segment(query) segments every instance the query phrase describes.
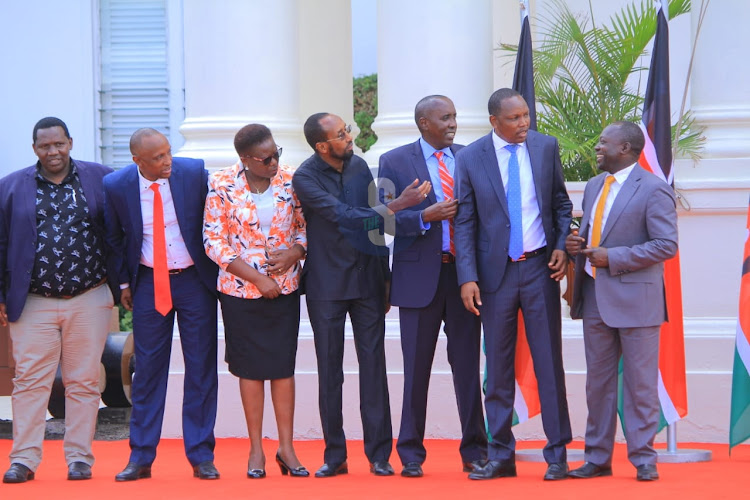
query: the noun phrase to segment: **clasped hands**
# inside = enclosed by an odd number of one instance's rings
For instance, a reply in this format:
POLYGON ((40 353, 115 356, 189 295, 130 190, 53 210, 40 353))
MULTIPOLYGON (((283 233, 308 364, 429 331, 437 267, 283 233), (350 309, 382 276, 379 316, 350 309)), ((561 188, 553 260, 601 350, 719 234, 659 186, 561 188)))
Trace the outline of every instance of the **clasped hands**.
POLYGON ((569 255, 575 256, 581 253, 586 256, 592 266, 597 268, 602 267, 609 267, 607 248, 599 246, 591 248, 586 246, 586 240, 580 236, 576 232, 569 234, 566 239, 566 250, 569 255))

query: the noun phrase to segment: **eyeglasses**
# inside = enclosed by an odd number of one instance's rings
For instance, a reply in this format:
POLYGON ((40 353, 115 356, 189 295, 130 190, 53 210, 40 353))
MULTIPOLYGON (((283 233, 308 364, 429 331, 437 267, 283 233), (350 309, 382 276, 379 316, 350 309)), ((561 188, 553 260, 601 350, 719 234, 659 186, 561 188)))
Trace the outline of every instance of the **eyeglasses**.
POLYGON ((261 158, 250 156, 241 156, 241 158, 249 158, 257 161, 262 163, 267 166, 270 165, 271 161, 275 159, 278 161, 282 153, 283 149, 282 147, 278 147, 277 151, 273 154, 265 158, 261 158))
POLYGON ((344 130, 340 132, 339 133, 335 138, 330 139, 320 142, 329 142, 339 140, 345 140, 347 135, 351 133, 352 129, 352 125, 350 124, 345 126, 344 130))

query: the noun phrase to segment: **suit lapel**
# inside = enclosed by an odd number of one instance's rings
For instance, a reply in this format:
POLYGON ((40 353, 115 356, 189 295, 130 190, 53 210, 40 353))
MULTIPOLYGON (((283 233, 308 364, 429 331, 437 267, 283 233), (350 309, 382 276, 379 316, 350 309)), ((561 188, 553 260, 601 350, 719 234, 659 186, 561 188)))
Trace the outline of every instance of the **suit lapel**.
POLYGON ((82 189, 84 193, 91 217, 95 222, 96 207, 95 186, 93 186, 91 177, 88 174, 86 166, 74 161, 78 173, 78 177, 81 184, 82 189))
POLYGON ((188 234, 184 219, 185 217, 183 207, 185 206, 184 201, 185 196, 184 189, 184 178, 181 170, 177 164, 173 160, 172 168, 172 172, 169 178, 169 184, 176 215, 181 234, 188 234))
POLYGON ((26 213, 28 216, 27 223, 35 239, 37 235, 36 206, 37 190, 36 171, 36 167, 29 169, 28 173, 24 176, 22 193, 28 193, 28 196, 23 197, 23 202, 26 206, 24 211, 21 213, 26 213))
POLYGON ((143 235, 143 223, 140 196, 140 185, 137 165, 131 164, 125 176, 125 184, 124 189, 128 210, 133 228, 133 233, 137 240, 136 248, 141 248, 143 235))
POLYGON ((626 180, 616 197, 608 215, 605 226, 602 230, 601 241, 604 242, 611 229, 640 186, 640 182, 644 171, 637 165, 626 180))
POLYGON ((543 156, 542 145, 537 141, 537 136, 530 134, 527 138, 526 143, 528 150, 537 201, 540 213, 544 213, 542 191, 542 184, 545 180, 543 176, 543 156))
POLYGON ((485 136, 483 148, 484 153, 481 157, 482 163, 488 177, 491 185, 495 192, 502 208, 508 218, 510 217, 507 202, 507 198, 502 180, 492 138, 491 133, 485 136))
POLYGON ((579 234, 581 236, 586 237, 589 229, 589 223, 593 209, 593 204, 598 194, 602 188, 605 175, 600 175, 589 180, 588 192, 584 199, 583 212, 579 234))

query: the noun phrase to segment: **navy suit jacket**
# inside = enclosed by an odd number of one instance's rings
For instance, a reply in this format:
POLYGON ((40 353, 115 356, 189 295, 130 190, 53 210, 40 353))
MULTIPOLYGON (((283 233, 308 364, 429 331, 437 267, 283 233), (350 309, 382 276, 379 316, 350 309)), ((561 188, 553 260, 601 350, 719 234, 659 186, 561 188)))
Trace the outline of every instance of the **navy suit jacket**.
MULTIPOLYGON (((0 303, 5 303, 9 321, 14 322, 20 317, 26 301, 33 271, 37 241, 36 204, 37 182, 36 178, 37 166, 34 165, 12 173, 0 180, 0 303)), ((112 172, 111 168, 95 163, 73 160, 87 203, 93 227, 103 243, 105 239, 103 213, 104 197, 102 182, 104 176, 112 172)), ((113 292, 120 290, 113 281, 114 276, 109 259, 107 263, 110 286, 114 287, 113 292)))
MULTIPOLYGON (((111 249, 118 273, 118 284, 129 283, 132 293, 136 292, 138 270, 140 263, 143 238, 143 224, 141 208, 138 169, 137 165, 131 164, 107 177, 104 182, 104 189, 106 197, 105 211, 107 242, 111 249)), ((203 284, 216 294, 218 266, 208 258, 203 247, 202 232, 204 207, 208 189, 208 174, 203 161, 198 159, 174 157, 169 182, 181 234, 203 284)))
MULTIPOLYGON (((390 299, 392 304, 399 307, 418 308, 426 307, 433 299, 437 290, 442 262, 442 224, 446 221, 435 221, 430 223, 430 229, 422 234, 420 215, 423 210, 438 201, 433 189, 423 202, 415 206, 398 212, 396 216, 390 299)), ((379 181, 381 190, 396 198, 418 177, 420 183, 431 180, 419 139, 415 142, 399 147, 380 156, 379 164, 379 181)), ((451 150, 455 154, 465 146, 452 145, 451 150)))
MULTIPOLYGON (((482 291, 493 292, 499 288, 508 260, 508 248, 510 236, 510 221, 506 195, 496 156, 491 132, 461 150, 457 156, 455 174, 459 204, 454 233, 457 258, 457 269, 459 284, 475 281, 482 291)), ((546 240, 548 260, 554 249, 564 250, 572 218, 572 203, 567 194, 560 160, 558 143, 556 138, 529 130, 526 140, 540 213, 546 240)))

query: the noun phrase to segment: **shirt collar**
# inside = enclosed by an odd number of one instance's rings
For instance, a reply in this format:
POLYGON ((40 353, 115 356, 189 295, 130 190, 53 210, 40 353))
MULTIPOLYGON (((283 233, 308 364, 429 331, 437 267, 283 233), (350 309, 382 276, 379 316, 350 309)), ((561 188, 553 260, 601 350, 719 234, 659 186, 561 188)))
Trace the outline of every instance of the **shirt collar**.
POLYGON ((622 185, 627 179, 633 170, 636 164, 635 163, 619 171, 614 174, 610 174, 616 179, 614 180, 619 184, 617 185, 622 185))
MULTIPOLYGON (((497 135, 497 134, 493 129, 492 135, 492 139, 494 147, 496 152, 504 149, 507 145, 511 144, 503 139, 497 135)), ((525 141, 522 143, 516 143, 517 146, 519 146, 519 151, 527 147, 525 141)))
POLYGON ((420 137, 419 141, 425 160, 428 160, 437 151, 443 151, 444 155, 452 159, 453 159, 453 153, 449 147, 438 150, 428 143, 421 137, 420 137))
POLYGON ((163 187, 168 185, 168 179, 164 179, 160 178, 155 181, 148 180, 141 174, 140 170, 136 164, 136 168, 138 173, 140 189, 143 191, 148 190, 153 183, 156 183, 163 187))

